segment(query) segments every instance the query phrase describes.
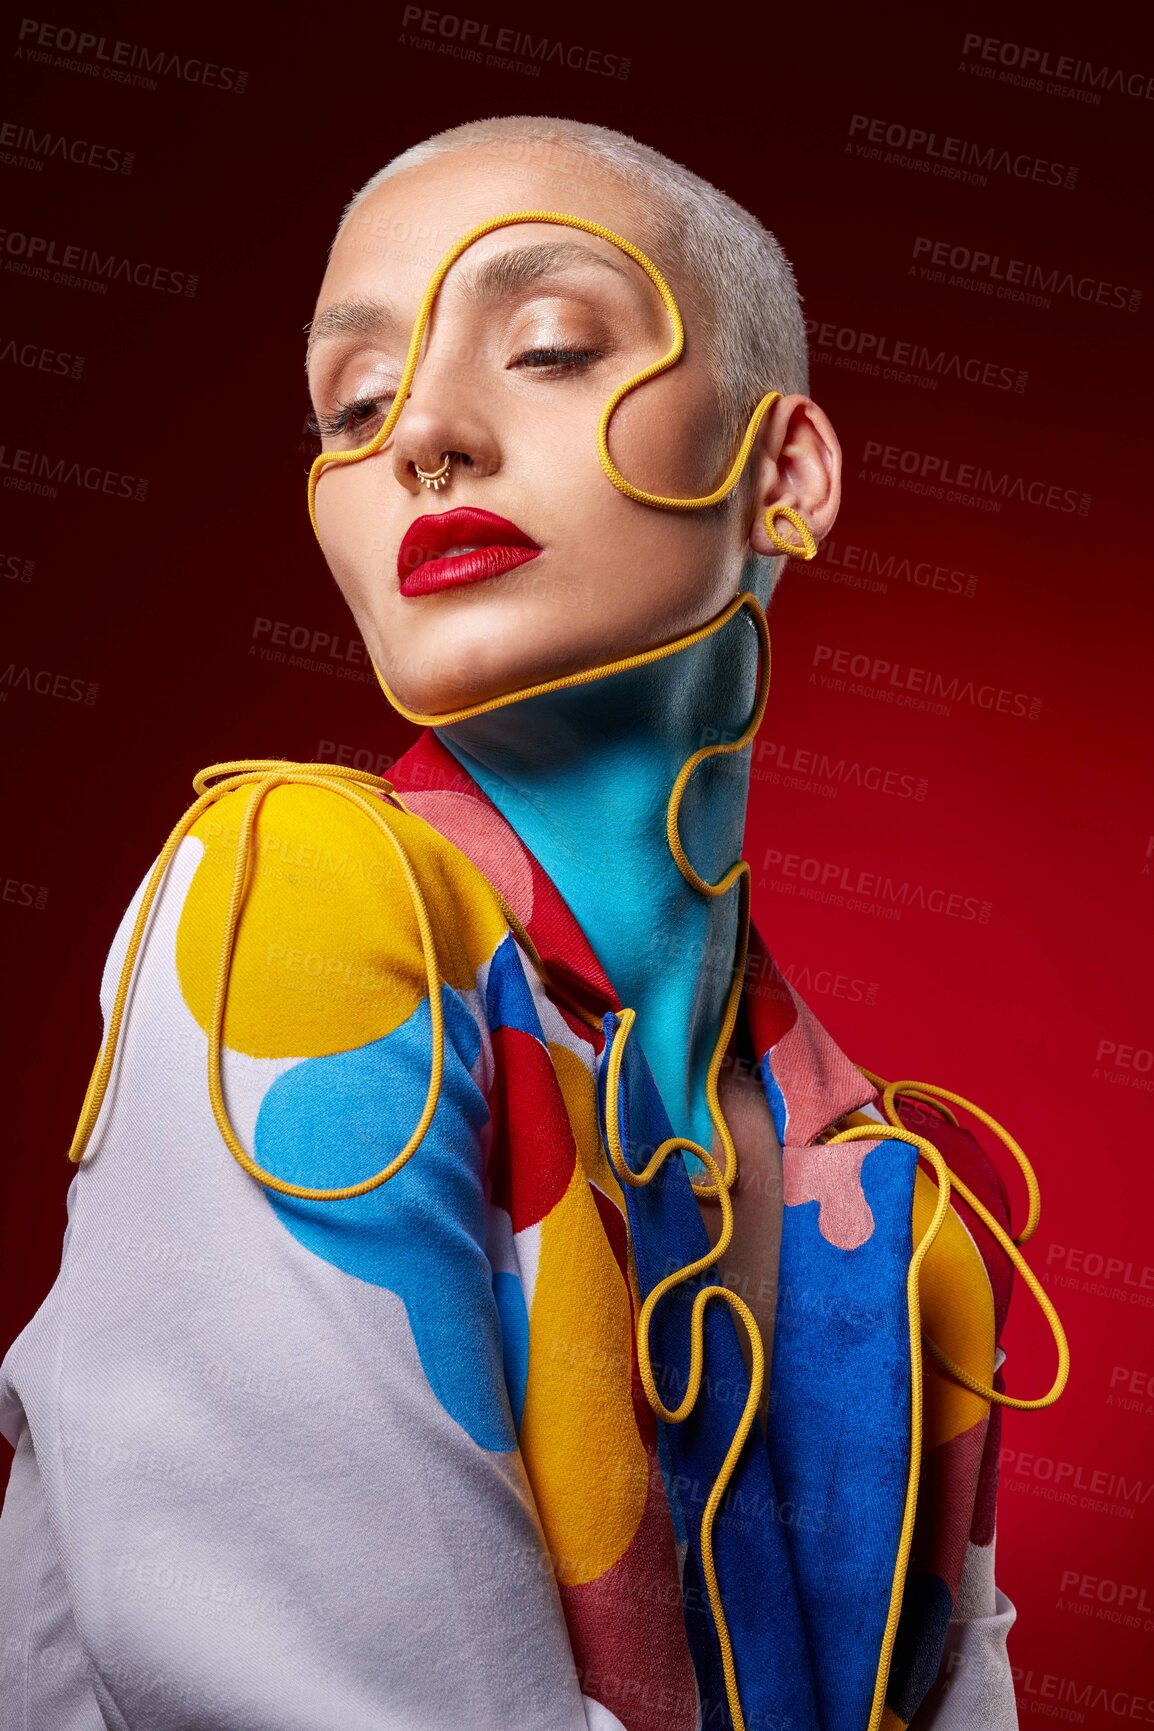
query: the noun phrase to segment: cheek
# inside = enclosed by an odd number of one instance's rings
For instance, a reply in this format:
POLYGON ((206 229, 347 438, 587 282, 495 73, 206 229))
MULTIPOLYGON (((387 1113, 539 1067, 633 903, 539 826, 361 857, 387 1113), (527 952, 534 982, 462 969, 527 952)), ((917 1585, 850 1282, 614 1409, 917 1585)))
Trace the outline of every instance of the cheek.
POLYGON ((360 463, 334 467, 321 473, 316 492, 317 539, 331 570, 347 595, 350 588, 367 588, 377 580, 388 555, 384 513, 380 498, 380 476, 373 474, 373 458, 360 463))
POLYGON ((621 476, 640 490, 674 498, 694 498, 712 492, 727 472, 733 454, 726 447, 711 391, 697 379, 678 379, 674 373, 642 386, 625 397, 610 420, 608 448, 621 476))

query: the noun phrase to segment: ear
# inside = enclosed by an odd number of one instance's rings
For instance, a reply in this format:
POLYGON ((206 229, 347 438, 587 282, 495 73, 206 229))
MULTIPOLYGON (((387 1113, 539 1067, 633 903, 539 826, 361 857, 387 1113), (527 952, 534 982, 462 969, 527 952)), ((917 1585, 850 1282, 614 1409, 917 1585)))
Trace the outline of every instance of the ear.
MULTIPOLYGON (((756 476, 754 495, 755 511, 749 533, 749 545, 755 553, 774 558, 783 556, 765 532, 764 515, 771 503, 790 505, 802 513, 819 545, 831 531, 840 505, 842 455, 839 441, 827 416, 810 397, 794 394, 776 401, 763 421, 750 465, 756 476)), ((787 539, 797 539, 796 531, 786 519, 778 518, 778 533, 787 539)))

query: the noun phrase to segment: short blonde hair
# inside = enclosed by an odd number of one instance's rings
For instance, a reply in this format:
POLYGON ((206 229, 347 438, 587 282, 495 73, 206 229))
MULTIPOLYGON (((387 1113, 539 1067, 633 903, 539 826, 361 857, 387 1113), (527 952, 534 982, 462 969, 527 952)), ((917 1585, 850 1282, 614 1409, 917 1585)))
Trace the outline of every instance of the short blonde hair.
POLYGON ((677 267, 686 282, 695 286, 707 311, 702 339, 729 436, 736 442, 757 402, 768 391, 808 393, 808 349, 800 296, 791 266, 774 235, 750 212, 690 169, 628 135, 603 126, 558 117, 515 115, 466 122, 433 135, 392 158, 354 194, 343 212, 338 234, 357 207, 387 178, 440 156, 463 148, 525 144, 543 153, 560 148, 613 174, 644 202, 655 262, 677 267))

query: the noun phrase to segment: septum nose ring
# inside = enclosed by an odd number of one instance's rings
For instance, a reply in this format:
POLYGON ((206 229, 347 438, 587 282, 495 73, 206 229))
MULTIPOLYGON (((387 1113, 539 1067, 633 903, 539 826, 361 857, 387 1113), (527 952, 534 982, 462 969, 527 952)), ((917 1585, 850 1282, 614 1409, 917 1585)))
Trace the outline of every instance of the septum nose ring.
POLYGON ((437 491, 448 483, 451 458, 449 454, 444 454, 441 463, 436 469, 429 471, 422 469, 420 465, 414 462, 415 473, 421 485, 433 491, 437 491))

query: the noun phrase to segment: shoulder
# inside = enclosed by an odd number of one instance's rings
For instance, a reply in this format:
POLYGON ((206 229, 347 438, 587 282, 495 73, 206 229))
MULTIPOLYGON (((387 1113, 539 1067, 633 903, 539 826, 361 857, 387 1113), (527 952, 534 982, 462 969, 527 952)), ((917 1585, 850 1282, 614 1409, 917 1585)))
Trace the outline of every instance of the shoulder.
POLYGON ((478 868, 428 822, 389 800, 389 783, 290 760, 243 760, 201 771, 193 784, 199 796, 172 831, 154 867, 173 938, 181 998, 203 1030, 209 1028, 221 990, 225 995, 223 1039, 228 1048, 261 1057, 317 1054, 356 1047, 390 1032, 417 1009, 434 982, 467 991, 507 930, 499 899, 478 868))

